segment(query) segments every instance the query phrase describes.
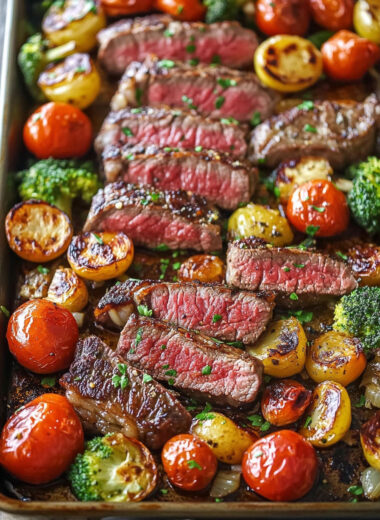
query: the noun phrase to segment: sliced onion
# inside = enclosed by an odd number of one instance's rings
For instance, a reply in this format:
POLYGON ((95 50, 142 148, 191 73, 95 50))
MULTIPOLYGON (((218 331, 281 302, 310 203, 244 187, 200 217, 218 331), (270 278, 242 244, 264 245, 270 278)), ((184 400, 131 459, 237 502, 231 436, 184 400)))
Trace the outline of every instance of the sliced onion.
POLYGON ((379 471, 372 467, 368 467, 362 472, 361 477, 361 481, 363 488, 365 497, 369 499, 374 500, 380 498, 380 471, 379 471))
POLYGON ((82 327, 84 323, 85 313, 79 312, 73 312, 72 314, 74 318, 77 323, 78 327, 80 328, 82 327))
POLYGON ((366 408, 370 408, 373 406, 380 409, 380 354, 377 354, 373 360, 368 364, 361 381, 360 386, 365 386, 365 397, 366 401, 365 404, 366 408))
POLYGON ((344 192, 350 192, 353 186, 353 182, 351 180, 343 178, 339 178, 335 180, 335 184, 338 189, 344 192))
POLYGON ((130 316, 134 310, 134 305, 132 304, 128 304, 124 306, 119 306, 115 308, 111 308, 108 312, 110 318, 115 325, 121 328, 123 328, 127 321, 130 316))
POLYGON ((222 498, 234 492, 239 488, 240 482, 240 472, 232 471, 222 471, 224 470, 218 472, 213 482, 210 493, 210 496, 214 498, 222 498))

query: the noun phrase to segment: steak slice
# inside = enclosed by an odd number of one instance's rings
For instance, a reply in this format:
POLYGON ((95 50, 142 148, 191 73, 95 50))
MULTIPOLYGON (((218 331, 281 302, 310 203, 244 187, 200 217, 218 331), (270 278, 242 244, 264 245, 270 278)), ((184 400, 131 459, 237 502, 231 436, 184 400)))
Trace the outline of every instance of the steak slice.
POLYGON ((219 214, 216 208, 208 204, 204 198, 181 191, 154 192, 121 182, 109 184, 95 195, 83 231, 123 231, 133 240, 133 244, 153 248, 164 245, 171 249, 187 248, 202 251, 214 251, 222 248, 221 229, 219 223, 219 214))
POLYGON ((154 380, 148 382, 144 381, 144 373, 139 370, 128 365, 96 336, 90 336, 78 342, 76 350, 75 358, 68 372, 61 377, 60 383, 66 391, 66 395, 90 431, 105 434, 111 432, 121 432, 130 437, 137 437, 148 446, 153 449, 159 449, 171 436, 188 431, 191 421, 191 416, 177 399, 173 393, 154 380), (120 377, 124 374, 125 378, 117 384, 113 376, 120 377))
POLYGON ((211 401, 217 404, 236 406, 251 404, 255 399, 262 381, 262 363, 248 354, 237 349, 224 344, 218 344, 203 335, 189 332, 179 328, 173 328, 161 322, 150 318, 132 315, 125 326, 120 336, 117 352, 132 365, 145 371, 155 378, 167 382, 180 390, 202 399, 211 401))
POLYGON ((262 86, 254 72, 239 71, 225 67, 200 64, 195 67, 185 63, 166 59, 162 60, 156 57, 149 57, 142 63, 133 61, 127 68, 119 84, 118 89, 111 102, 111 110, 116 111, 131 106, 163 106, 191 108, 201 114, 215 119, 222 118, 230 118, 243 122, 249 122, 256 113, 260 114, 263 120, 269 117, 273 111, 274 104, 278 97, 268 89, 262 86))
POLYGON ((217 153, 211 150, 190 151, 168 148, 161 149, 155 146, 137 146, 132 147, 109 146, 102 155, 105 178, 110 182, 120 179, 126 182, 140 185, 151 186, 159 190, 186 190, 205 197, 208 201, 228 210, 234 209, 241 203, 247 203, 253 194, 258 178, 258 170, 246 161, 234 159, 229 155, 217 153))
POLYGON ((133 18, 121 20, 109 26, 98 33, 98 40, 100 45, 98 57, 107 72, 113 75, 121 75, 129 64, 134 61, 142 61, 151 54, 161 57, 186 61, 210 63, 221 63, 226 66, 237 68, 244 68, 252 65, 252 58, 258 45, 257 35, 252 31, 244 28, 237 22, 230 21, 212 24, 206 24, 198 22, 184 22, 176 21, 168 15, 153 15, 140 18, 133 18))
POLYGON ((313 103, 312 109, 300 109, 296 107, 271 118, 256 127, 251 134, 249 154, 250 159, 255 163, 263 160, 268 167, 273 167, 282 161, 290 159, 296 159, 307 155, 324 157, 330 162, 333 168, 339 169, 365 158, 372 153, 375 146, 376 136, 376 108, 378 103, 375 95, 371 95, 363 103, 322 101, 313 103))
POLYGON ((110 144, 119 147, 126 145, 155 145, 162 148, 167 147, 191 150, 201 146, 206 149, 212 149, 218 152, 229 153, 236 157, 243 158, 248 150, 246 141, 247 129, 245 125, 240 126, 230 123, 217 121, 205 118, 195 113, 181 109, 145 107, 143 108, 130 108, 108 114, 95 141, 95 148, 99 156, 110 144))
POLYGON ((128 280, 121 285, 112 287, 99 302, 95 314, 100 322, 107 324, 111 321, 110 310, 117 311, 117 317, 116 326, 120 320, 120 311, 124 312, 124 318, 131 312, 131 299, 138 305, 144 305, 151 311, 153 317, 172 325, 195 330, 227 342, 241 342, 245 344, 253 343, 265 329, 268 322, 271 318, 274 306, 274 294, 254 293, 247 291, 238 291, 219 284, 179 283, 145 281, 139 282, 128 280))
POLYGON ((340 296, 352 291, 357 287, 357 283, 349 267, 343 262, 331 258, 323 254, 295 248, 268 247, 264 244, 260 244, 257 240, 248 238, 230 243, 228 247, 226 281, 231 285, 243 289, 254 290, 275 291, 282 297, 281 303, 287 306, 293 306, 301 303, 301 297, 306 295, 313 298, 306 300, 310 303, 316 303, 324 296, 340 296))

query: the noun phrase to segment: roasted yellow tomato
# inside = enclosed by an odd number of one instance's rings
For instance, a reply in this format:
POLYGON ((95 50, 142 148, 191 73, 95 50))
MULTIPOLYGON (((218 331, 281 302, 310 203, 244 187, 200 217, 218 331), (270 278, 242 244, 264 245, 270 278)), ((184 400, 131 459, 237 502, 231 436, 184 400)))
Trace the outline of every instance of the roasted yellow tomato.
POLYGON ((232 239, 237 238, 246 238, 252 236, 258 237, 275 246, 282 246, 291 244, 293 240, 294 236, 290 226, 286 218, 281 216, 278 210, 269 209, 261 205, 251 203, 244 207, 237 209, 230 217, 228 221, 228 229, 229 235, 232 239))
POLYGON ((305 414, 305 422, 299 433, 315 446, 320 447, 325 447, 333 445, 342 439, 349 429, 351 424, 351 404, 349 396, 346 390, 341 384, 331 381, 325 381, 317 385, 313 392, 311 403, 305 414))
POLYGON ((118 277, 126 271, 132 262, 134 253, 134 249, 132 241, 122 232, 107 232, 97 233, 85 232, 73 237, 68 250, 68 260, 73 270, 80 276, 86 279, 97 281, 102 281, 118 277))
POLYGON ((48 290, 47 299, 63 307, 72 312, 79 312, 87 305, 88 299, 88 293, 86 285, 83 281, 72 269, 61 267, 55 271, 52 281, 48 290))
POLYGON ((68 247, 73 233, 72 225, 68 216, 62 211, 46 202, 33 200, 29 200, 17 204, 10 210, 6 217, 5 226, 6 234, 9 245, 16 254, 25 260, 38 263, 47 262, 56 258, 64 253, 68 247))
POLYGON ((377 44, 380 44, 380 0, 359 0, 355 3, 353 21, 355 30, 360 36, 369 40, 377 44))
POLYGON ((373 415, 367 422, 362 425, 360 433, 360 438, 363 451, 365 457, 369 464, 374 468, 380 471, 380 411, 376 411, 373 415))
POLYGON ((75 41, 76 45, 76 50, 80 52, 88 52, 96 46, 96 35, 106 24, 106 19, 102 9, 95 0, 63 0, 58 2, 53 3, 46 13, 42 22, 42 28, 45 35, 56 47, 71 41, 75 41))
POLYGON ((269 87, 282 92, 294 92, 308 88, 318 80, 322 72, 323 67, 321 54, 317 48, 308 40, 298 36, 290 35, 279 35, 266 39, 257 49, 254 56, 254 65, 256 73, 261 81, 269 87))
POLYGON ((329 381, 334 381, 346 386, 359 377, 363 372, 366 366, 366 357, 363 351, 361 343, 358 339, 342 332, 330 331, 316 338, 308 352, 306 360, 306 369, 310 377, 316 382, 329 381))
POLYGON ((247 347, 247 351, 253 356, 261 360, 264 366, 264 373, 276 377, 283 378, 292 376, 300 372, 303 368, 305 364, 307 339, 301 323, 294 317, 270 323, 265 334, 252 346, 247 347))
POLYGON ((95 100, 99 93, 101 84, 100 76, 93 62, 88 54, 76 53, 66 58, 57 64, 50 66, 39 76, 38 85, 50 101, 68 103, 73 105, 80 109, 85 109, 95 100))
POLYGON ((258 435, 253 431, 250 432, 242 428, 223 414, 214 412, 210 412, 204 415, 206 416, 194 422, 191 429, 192 433, 207 443, 219 461, 229 464, 240 464, 246 449, 258 439, 258 435))
POLYGON ((190 282, 196 280, 204 283, 219 282, 223 282, 225 275, 225 266, 222 260, 217 256, 205 254, 201 254, 192 256, 182 263, 178 273, 178 277, 180 281, 190 282))

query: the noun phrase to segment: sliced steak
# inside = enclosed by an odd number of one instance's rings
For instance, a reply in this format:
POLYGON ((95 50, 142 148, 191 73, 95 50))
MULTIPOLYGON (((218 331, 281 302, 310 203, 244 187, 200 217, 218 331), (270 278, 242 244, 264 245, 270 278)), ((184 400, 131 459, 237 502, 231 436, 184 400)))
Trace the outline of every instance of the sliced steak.
POLYGON ((134 244, 153 248, 164 245, 172 249, 192 249, 200 251, 214 251, 222 248, 221 231, 219 223, 219 214, 216 208, 208 204, 204 198, 181 191, 154 192, 121 182, 109 184, 98 192, 93 199, 88 217, 84 227, 84 231, 123 231, 131 238, 134 244))
POLYGON ((376 138, 376 108, 378 103, 375 95, 371 95, 363 103, 322 101, 314 103, 311 109, 300 109, 296 107, 271 118, 256 127, 251 133, 249 155, 250 159, 256 163, 263 161, 269 167, 273 167, 282 161, 290 159, 297 159, 303 156, 310 155, 326 157, 333 167, 338 169, 367 157, 374 149, 376 138))
POLYGON ((98 40, 100 45, 98 57, 105 69, 112 75, 121 75, 129 64, 134 61, 142 61, 151 54, 161 57, 186 61, 210 63, 216 63, 235 68, 243 68, 251 66, 253 56, 258 44, 258 40, 254 32, 244 28, 237 22, 229 21, 210 25, 198 22, 184 22, 176 21, 168 15, 153 15, 140 18, 131 18, 118 21, 98 33, 98 40))
POLYGON ((191 421, 191 416, 177 399, 174 394, 152 379, 148 382, 144 381, 144 373, 139 370, 128 365, 96 336, 91 336, 78 342, 75 358, 69 370, 60 380, 60 384, 65 388, 67 397, 84 422, 87 429, 95 433, 121 432, 130 437, 138 437, 152 449, 158 449, 173 435, 188 431, 191 421), (125 379, 120 379, 123 374, 125 379))
POLYGON ((140 185, 151 186, 159 190, 186 190, 205 197, 208 201, 228 210, 234 209, 241 203, 249 202, 258 180, 258 170, 245 160, 232 159, 230 155, 220 154, 210 150, 190 151, 168 148, 161 149, 155 146, 146 147, 138 145, 134 147, 109 146, 103 153, 103 166, 106 179, 111 182, 120 179, 126 182, 140 185))
POLYGON ((148 373, 155 378, 167 382, 180 390, 205 400, 209 400, 217 404, 238 406, 252 403, 255 399, 261 384, 262 376, 262 367, 261 362, 236 348, 223 344, 218 344, 205 336, 189 332, 179 328, 173 328, 154 319, 132 315, 122 331, 117 348, 118 353, 132 365, 148 373))
POLYGON ((340 296, 352 291, 357 287, 357 283, 349 267, 343 262, 333 259, 326 255, 314 252, 292 248, 268 247, 259 243, 254 239, 237 240, 229 244, 227 254, 227 266, 226 279, 229 284, 242 289, 255 290, 274 291, 283 297, 280 302, 287 306, 293 306, 305 301, 300 298, 305 295, 313 298, 305 299, 310 303, 316 303, 322 298, 328 296, 340 296))
POLYGON ((181 109, 143 107, 145 108, 129 108, 116 112, 112 112, 107 116, 95 141, 95 148, 99 156, 110 145, 120 147, 124 145, 155 145, 162 148, 167 147, 191 150, 201 146, 206 149, 212 149, 218 152, 229 153, 236 157, 243 158, 247 150, 246 138, 248 128, 244 125, 236 125, 232 123, 217 121, 205 118, 195 113, 181 109))
POLYGON ((238 291, 219 284, 179 283, 144 281, 140 282, 132 281, 126 281, 123 285, 112 287, 99 302, 94 314, 98 316, 98 321, 108 323, 112 318, 108 312, 113 311, 117 313, 116 326, 122 320, 120 310, 126 318, 131 309, 131 299, 138 305, 142 305, 151 311, 153 317, 176 326, 199 331, 209 336, 228 342, 241 342, 245 344, 253 343, 265 329, 268 322, 271 318, 274 305, 274 294, 260 293, 255 293, 247 291, 238 291))
POLYGON ((191 108, 201 114, 215 119, 222 118, 232 118, 237 121, 249 122, 255 113, 260 113, 262 120, 268 118, 272 113, 275 102, 278 98, 272 91, 262 86, 255 74, 251 72, 239 71, 225 67, 200 64, 195 67, 186 63, 167 59, 161 60, 156 57, 149 57, 143 63, 133 62, 127 68, 119 84, 118 89, 111 102, 111 110, 116 111, 131 106, 163 106, 191 108))

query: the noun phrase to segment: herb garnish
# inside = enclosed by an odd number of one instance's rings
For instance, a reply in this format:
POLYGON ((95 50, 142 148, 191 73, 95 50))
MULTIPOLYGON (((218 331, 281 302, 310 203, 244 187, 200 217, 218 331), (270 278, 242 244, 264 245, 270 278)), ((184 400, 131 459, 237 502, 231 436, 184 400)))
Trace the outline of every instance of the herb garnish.
POLYGON ((217 83, 224 89, 226 89, 232 86, 236 86, 237 83, 236 80, 232 79, 224 78, 217 78, 217 83))
POLYGON ((122 131, 125 135, 129 137, 133 136, 133 134, 132 130, 128 127, 124 127, 123 126, 122 131))
POLYGON ((307 110, 309 111, 313 109, 314 107, 314 102, 310 100, 306 100, 297 106, 298 109, 303 110, 307 110))
POLYGON ((215 107, 218 109, 220 109, 223 105, 225 101, 225 98, 222 96, 218 96, 215 102, 215 107))
POLYGON ((208 404, 206 401, 206 404, 204 408, 200 413, 195 416, 195 419, 200 420, 198 421, 210 420, 214 418, 216 416, 212 413, 209 412, 212 410, 212 407, 209 402, 208 404))
POLYGON ((319 230, 320 228, 320 226, 318 226, 308 225, 306 228, 306 232, 309 236, 314 237, 319 230))
POLYGON ((148 374, 144 374, 143 377, 143 383, 147 383, 152 381, 153 378, 149 375, 148 374))
POLYGON ((41 380, 41 385, 43 386, 50 387, 50 388, 55 386, 56 382, 56 381, 55 377, 54 377, 46 376, 48 377, 43 377, 41 380))
POLYGON ((123 390, 128 386, 129 382, 129 380, 126 374, 127 365, 119 363, 117 367, 119 374, 117 374, 113 375, 112 379, 112 383, 115 388, 119 387, 123 390))
POLYGON ((223 317, 219 314, 214 314, 213 318, 212 319, 212 323, 215 323, 221 320, 222 318, 223 317))
POLYGON ((201 373, 203 374, 201 375, 210 375, 212 371, 212 369, 210 365, 205 365, 202 369, 201 373))
POLYGON ((104 245, 104 243, 101 237, 95 233, 92 233, 92 234, 95 239, 100 245, 104 245))
POLYGON ((37 266, 37 271, 41 274, 47 275, 50 271, 50 269, 44 266, 40 265, 37 266))
POLYGON ((315 133, 316 135, 317 131, 317 128, 312 125, 311 126, 308 122, 306 125, 305 123, 303 130, 304 128, 304 131, 311 133, 315 133))
POLYGON ((194 460, 188 460, 187 463, 190 469, 195 469, 195 468, 199 470, 203 470, 203 468, 194 460))
POLYGON ((296 293, 294 292, 292 292, 289 297, 291 300, 296 301, 299 299, 296 293))
POLYGON ((256 111, 251 118, 250 122, 253 127, 255 127, 261 123, 261 113, 257 111, 256 111))
POLYGON ((153 313, 154 312, 145 305, 139 305, 138 304, 137 309, 140 315, 147 317, 151 317, 153 313))

